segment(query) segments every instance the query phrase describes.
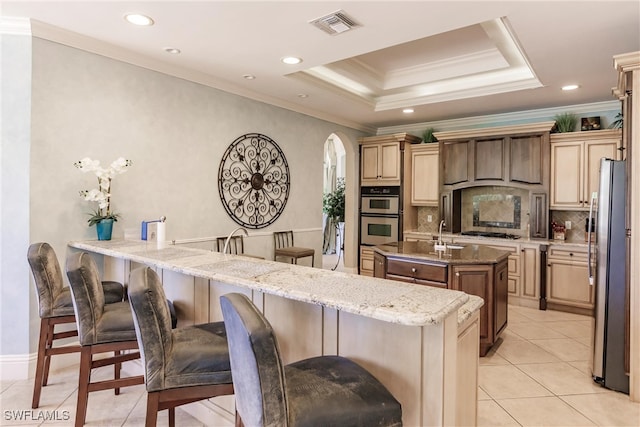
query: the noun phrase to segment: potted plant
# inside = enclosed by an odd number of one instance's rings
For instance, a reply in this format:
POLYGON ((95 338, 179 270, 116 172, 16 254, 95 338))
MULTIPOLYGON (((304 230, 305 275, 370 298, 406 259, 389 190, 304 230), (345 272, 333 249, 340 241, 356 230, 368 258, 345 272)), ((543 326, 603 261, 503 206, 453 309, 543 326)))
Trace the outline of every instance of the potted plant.
POLYGON ((438 142, 437 138, 434 135, 435 130, 433 127, 429 127, 423 132, 422 137, 424 143, 431 143, 438 142))
POLYGON ((324 194, 323 199, 323 212, 327 214, 328 217, 332 219, 337 223, 344 222, 345 218, 345 185, 344 178, 338 178, 336 182, 336 189, 329 193, 324 194))
POLYGON ((609 128, 612 129, 620 129, 623 127, 623 123, 624 121, 623 116, 621 112, 620 112, 616 114, 615 119, 610 125, 609 128))
POLYGON ((570 113, 564 113, 558 114, 554 117, 556 123, 554 129, 558 132, 562 133, 569 132, 573 132, 575 128, 577 122, 577 118, 574 114, 570 113))
POLYGON ((101 167, 99 161, 88 158, 84 158, 73 164, 83 172, 94 172, 97 177, 99 185, 97 189, 83 190, 78 193, 86 200, 98 203, 98 207, 90 216, 88 220, 89 226, 96 225, 98 240, 111 240, 113 222, 117 221, 119 215, 111 210, 111 187, 112 179, 115 175, 125 173, 132 162, 121 157, 116 160, 107 168, 101 167))

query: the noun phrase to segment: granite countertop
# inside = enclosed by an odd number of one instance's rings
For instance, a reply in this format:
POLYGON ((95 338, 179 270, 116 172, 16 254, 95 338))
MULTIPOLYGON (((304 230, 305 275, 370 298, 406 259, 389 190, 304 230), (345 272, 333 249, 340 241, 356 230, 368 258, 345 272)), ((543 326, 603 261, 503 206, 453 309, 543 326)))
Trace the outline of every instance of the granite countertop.
MULTIPOLYGON (((528 237, 522 237, 518 239, 510 239, 490 237, 463 235, 459 233, 447 233, 442 234, 444 241, 448 242, 464 240, 465 241, 478 241, 478 245, 485 241, 488 244, 526 244, 549 245, 560 245, 565 246, 588 247, 587 243, 582 241, 570 241, 550 239, 532 239, 528 237)), ((404 231, 405 238, 406 237, 420 238, 430 240, 434 237, 438 237, 437 233, 417 231, 418 230, 404 231)))
POLYGON ((458 322, 462 321, 481 306, 481 302, 462 292, 320 269, 266 260, 245 256, 223 254, 206 250, 173 246, 157 249, 156 244, 142 241, 113 240, 109 241, 78 241, 68 242, 70 247, 190 275, 204 278, 308 303, 319 305, 388 322, 413 326, 440 324, 450 313, 458 311, 458 322))
POLYGON ((508 258, 510 252, 482 245, 474 244, 461 244, 462 248, 448 248, 443 251, 436 251, 434 248, 434 241, 406 241, 389 244, 375 246, 373 250, 385 256, 392 257, 401 257, 435 262, 445 264, 493 264, 508 258))

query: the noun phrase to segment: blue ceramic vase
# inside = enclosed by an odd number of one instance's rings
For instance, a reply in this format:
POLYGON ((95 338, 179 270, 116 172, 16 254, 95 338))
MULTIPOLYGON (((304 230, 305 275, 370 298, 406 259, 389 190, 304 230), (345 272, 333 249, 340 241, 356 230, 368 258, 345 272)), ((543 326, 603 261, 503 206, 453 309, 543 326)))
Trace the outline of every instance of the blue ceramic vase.
POLYGON ((96 226, 98 240, 111 240, 113 224, 114 220, 112 219, 104 219, 97 223, 96 226))

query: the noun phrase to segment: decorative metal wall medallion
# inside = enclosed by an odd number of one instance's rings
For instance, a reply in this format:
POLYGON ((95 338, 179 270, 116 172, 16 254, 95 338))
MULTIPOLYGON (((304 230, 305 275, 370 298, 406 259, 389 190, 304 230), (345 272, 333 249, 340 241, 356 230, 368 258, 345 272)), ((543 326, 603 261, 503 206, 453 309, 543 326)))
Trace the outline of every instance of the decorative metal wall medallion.
POLYGON ((221 161, 218 174, 218 184, 219 194, 226 211, 236 223, 249 228, 257 229, 266 227, 274 222, 281 214, 288 199, 290 184, 289 168, 284 154, 278 145, 270 137, 257 133, 249 133, 238 138, 227 148, 221 161))

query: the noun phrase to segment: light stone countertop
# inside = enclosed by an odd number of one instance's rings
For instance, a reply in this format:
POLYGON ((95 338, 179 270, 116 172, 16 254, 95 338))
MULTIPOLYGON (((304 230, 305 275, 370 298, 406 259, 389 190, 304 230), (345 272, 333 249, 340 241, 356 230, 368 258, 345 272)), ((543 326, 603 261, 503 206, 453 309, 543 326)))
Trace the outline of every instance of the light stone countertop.
MULTIPOLYGON (((458 241, 462 240, 467 241, 478 241, 478 244, 519 244, 556 245, 582 247, 586 248, 588 246, 586 242, 580 241, 568 241, 549 239, 532 239, 528 237, 524 237, 517 239, 510 239, 490 237, 474 236, 462 235, 459 233, 451 233, 445 232, 442 234, 443 240, 448 243, 452 241, 458 241)), ((423 232, 415 230, 405 231, 404 234, 405 238, 409 237, 410 238, 432 240, 433 236, 438 237, 438 233, 428 232, 423 232)))
POLYGON ((479 301, 462 292, 369 277, 236 255, 228 255, 201 249, 171 246, 161 249, 156 249, 156 244, 142 241, 124 240, 98 241, 69 241, 69 247, 177 272, 247 288, 261 292, 343 311, 392 323, 414 326, 439 324, 451 313, 458 310, 458 323, 462 322, 483 304, 483 299, 479 301))
POLYGON ((442 251, 436 251, 434 247, 434 241, 404 241, 390 244, 374 246, 374 251, 388 257, 414 259, 434 262, 439 264, 458 265, 485 264, 494 264, 506 259, 510 254, 510 252, 479 244, 472 244, 466 243, 457 248, 447 248, 442 251))

